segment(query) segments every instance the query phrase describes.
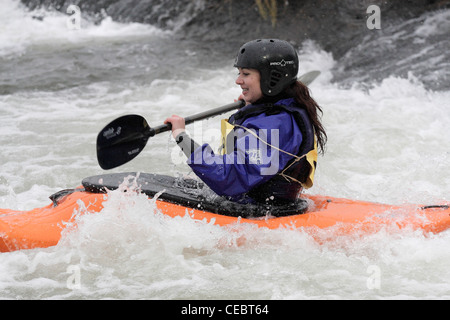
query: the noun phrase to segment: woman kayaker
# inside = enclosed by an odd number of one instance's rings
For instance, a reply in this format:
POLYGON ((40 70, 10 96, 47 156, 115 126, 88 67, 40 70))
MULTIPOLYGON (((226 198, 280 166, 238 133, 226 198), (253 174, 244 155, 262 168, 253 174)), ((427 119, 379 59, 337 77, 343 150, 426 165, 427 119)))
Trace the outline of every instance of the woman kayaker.
POLYGON ((245 100, 246 105, 222 123, 223 145, 222 154, 214 153, 209 144, 199 145, 189 137, 185 131, 184 118, 174 115, 166 119, 165 123, 172 123, 172 134, 176 141, 188 158, 188 163, 196 175, 217 194, 242 203, 252 203, 285 204, 295 202, 303 188, 310 188, 313 184, 314 171, 316 167, 318 150, 323 153, 327 137, 319 117, 322 110, 310 95, 307 87, 297 80, 299 64, 296 50, 287 41, 271 39, 262 39, 248 42, 239 49, 234 65, 239 71, 236 83, 243 90, 240 99, 245 100))

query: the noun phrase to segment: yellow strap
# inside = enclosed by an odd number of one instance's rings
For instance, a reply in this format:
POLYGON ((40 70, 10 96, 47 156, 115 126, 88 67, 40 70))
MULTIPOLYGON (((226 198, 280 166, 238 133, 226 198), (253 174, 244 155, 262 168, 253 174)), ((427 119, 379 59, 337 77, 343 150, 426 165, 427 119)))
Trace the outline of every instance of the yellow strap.
POLYGON ((227 153, 227 148, 226 144, 227 140, 227 137, 231 131, 233 131, 234 126, 233 125, 229 123, 227 119, 222 119, 221 122, 221 129, 222 141, 221 154, 223 155, 227 153))
POLYGON ((314 149, 310 151, 306 154, 306 158, 311 167, 310 172, 307 178, 305 183, 301 184, 307 189, 312 187, 314 182, 314 176, 318 158, 317 141, 316 136, 314 136, 314 149))
MULTIPOLYGON (((257 134, 245 127, 240 125, 236 125, 236 126, 245 130, 267 145, 279 151, 289 155, 295 158, 295 160, 281 172, 279 174, 288 180, 296 182, 300 184, 305 188, 312 188, 314 181, 314 176, 318 157, 317 144, 317 140, 315 135, 314 138, 314 149, 310 151, 305 155, 301 156, 300 157, 271 145, 259 137, 257 134), (310 172, 305 182, 303 183, 290 176, 286 175, 284 172, 294 164, 299 161, 305 157, 311 167, 310 172)), ((222 149, 221 147, 222 154, 226 154, 226 144, 228 134, 232 131, 235 126, 230 124, 227 119, 222 119, 221 123, 222 143, 222 149)))

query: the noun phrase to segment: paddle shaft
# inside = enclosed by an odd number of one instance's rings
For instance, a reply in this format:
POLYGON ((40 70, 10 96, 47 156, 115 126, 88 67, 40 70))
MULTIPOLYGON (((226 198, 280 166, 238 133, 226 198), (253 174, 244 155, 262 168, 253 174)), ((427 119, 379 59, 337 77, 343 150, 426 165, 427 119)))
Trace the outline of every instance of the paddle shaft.
MULTIPOLYGON (((245 106, 245 100, 239 100, 239 101, 232 103, 203 112, 190 116, 184 118, 186 125, 215 116, 237 109, 241 108, 245 106)), ((301 76, 297 79, 307 86, 313 81, 320 75, 320 71, 311 71, 301 76)), ((149 133, 149 137, 152 137, 157 134, 165 132, 170 131, 172 127, 171 123, 167 123, 153 128, 150 128, 149 133)))
MULTIPOLYGON (((219 107, 206 111, 190 116, 184 118, 186 125, 202 120, 222 114, 245 106, 245 100, 240 100, 235 102, 219 107)), ((167 124, 165 124, 152 128, 150 128, 149 135, 151 137, 155 135, 163 132, 170 131, 172 128, 171 122, 167 124)))

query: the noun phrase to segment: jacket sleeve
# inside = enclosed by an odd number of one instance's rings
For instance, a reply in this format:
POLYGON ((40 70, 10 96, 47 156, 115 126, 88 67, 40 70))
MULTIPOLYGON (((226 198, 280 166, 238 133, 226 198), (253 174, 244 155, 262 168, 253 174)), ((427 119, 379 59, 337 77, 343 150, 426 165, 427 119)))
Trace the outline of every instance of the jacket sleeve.
POLYGON ((190 139, 189 135, 184 131, 177 135, 176 139, 175 140, 177 144, 181 149, 185 155, 189 158, 193 151, 199 147, 199 143, 198 145, 191 137, 190 139))
POLYGON ((298 152, 302 139, 301 132, 292 116, 284 111, 279 114, 267 116, 263 114, 246 120, 241 126, 250 129, 235 128, 236 141, 234 151, 225 155, 216 155, 209 145, 205 144, 195 150, 188 159, 188 163, 196 175, 206 183, 218 195, 236 198, 270 179, 279 172, 283 170, 286 164, 294 157, 278 150, 283 150, 294 155, 298 152), (268 144, 262 142, 261 140, 268 142, 268 144))

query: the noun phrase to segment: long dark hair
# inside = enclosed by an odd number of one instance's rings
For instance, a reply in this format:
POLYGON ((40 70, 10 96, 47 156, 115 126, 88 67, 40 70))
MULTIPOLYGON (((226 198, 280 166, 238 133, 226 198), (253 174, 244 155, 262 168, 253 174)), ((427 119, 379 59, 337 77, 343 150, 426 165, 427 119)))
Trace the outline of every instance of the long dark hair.
POLYGON ((288 95, 295 98, 296 102, 306 109, 311 121, 314 128, 317 139, 318 147, 321 154, 325 153, 325 147, 327 140, 327 135, 321 121, 320 117, 322 116, 323 112, 321 108, 311 96, 309 88, 299 81, 297 81, 292 84, 285 90, 288 95))

